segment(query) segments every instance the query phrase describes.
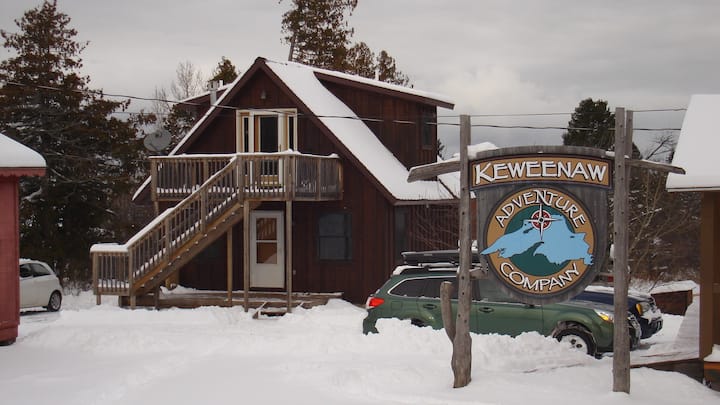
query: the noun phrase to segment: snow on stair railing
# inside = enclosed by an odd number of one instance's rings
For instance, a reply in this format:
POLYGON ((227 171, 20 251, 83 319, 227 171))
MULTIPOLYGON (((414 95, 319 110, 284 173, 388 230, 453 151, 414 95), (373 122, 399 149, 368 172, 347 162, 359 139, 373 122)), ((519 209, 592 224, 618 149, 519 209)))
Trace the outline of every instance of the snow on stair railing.
POLYGON ((143 277, 151 270, 163 262, 167 263, 172 253, 199 233, 205 231, 205 226, 212 222, 237 200, 242 197, 238 191, 237 158, 233 158, 224 168, 213 175, 193 193, 174 207, 165 211, 123 245, 97 244, 92 246, 91 251, 93 262, 93 274, 96 293, 128 294, 134 286, 134 281, 143 277))

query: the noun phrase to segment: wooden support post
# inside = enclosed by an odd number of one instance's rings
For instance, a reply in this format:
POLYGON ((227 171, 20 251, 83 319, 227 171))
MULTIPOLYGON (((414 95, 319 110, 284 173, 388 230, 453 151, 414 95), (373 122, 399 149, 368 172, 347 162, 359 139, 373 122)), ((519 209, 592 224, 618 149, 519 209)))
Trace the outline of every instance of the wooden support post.
POLYGON ((287 200, 285 206, 285 266, 286 278, 287 300, 287 312, 292 313, 292 285, 293 269, 292 265, 293 261, 292 252, 293 243, 292 238, 292 200, 287 200))
POLYGON ((471 249, 469 224, 470 220, 469 214, 470 204, 469 197, 468 148, 471 134, 470 117, 466 115, 460 115, 460 183, 461 187, 459 224, 460 234, 460 243, 458 281, 458 307, 455 328, 455 334, 453 342, 452 367, 454 374, 454 388, 467 386, 471 378, 471 339, 469 331, 470 321, 471 290, 472 286, 470 276, 471 249))
POLYGON ((249 312, 249 300, 250 278, 250 228, 249 224, 250 218, 250 202, 246 200, 243 203, 243 256, 244 292, 244 306, 245 312, 249 312))
POLYGON ((226 267, 227 271, 227 294, 228 306, 233 307, 233 242, 233 228, 231 227, 226 233, 227 265, 226 267))
POLYGON ((150 159, 151 167, 151 174, 150 178, 151 182, 151 200, 153 203, 155 217, 159 216, 159 203, 157 195, 157 184, 158 178, 157 180, 158 173, 157 164, 157 160, 153 159, 150 159))
POLYGON ((99 259, 97 254, 91 254, 91 259, 93 278, 93 288, 96 298, 96 305, 101 305, 101 293, 99 283, 100 285, 99 272, 99 259))
POLYGON ((135 284, 134 279, 134 272, 132 264, 134 259, 133 256, 132 251, 128 252, 127 267, 126 267, 128 274, 128 288, 130 304, 130 308, 134 310, 136 306, 135 284))
POLYGON ((613 233, 614 237, 614 266, 613 270, 614 280, 614 325, 613 384, 613 391, 630 393, 630 380, 629 331, 627 319, 628 307, 628 199, 629 180, 626 162, 626 156, 628 149, 628 144, 632 145, 627 138, 625 109, 618 107, 615 113, 615 175, 613 205, 614 217, 613 233))
POLYGON ((161 288, 159 284, 158 286, 154 287, 153 296, 154 294, 154 308, 157 310, 161 309, 160 308, 160 302, 159 296, 160 298, 160 292, 161 288))
POLYGON ((441 312, 443 322, 443 326, 447 335, 452 342, 455 336, 455 320, 453 317, 451 298, 454 288, 451 282, 445 281, 440 284, 441 312))
POLYGON ((701 286, 700 290, 699 339, 699 358, 703 359, 712 353, 713 347, 720 339, 720 322, 717 315, 720 311, 720 291, 717 291, 717 285, 720 281, 720 270, 717 270, 718 266, 719 251, 715 241, 720 240, 720 192, 706 191, 702 193, 700 239, 700 274, 701 286))

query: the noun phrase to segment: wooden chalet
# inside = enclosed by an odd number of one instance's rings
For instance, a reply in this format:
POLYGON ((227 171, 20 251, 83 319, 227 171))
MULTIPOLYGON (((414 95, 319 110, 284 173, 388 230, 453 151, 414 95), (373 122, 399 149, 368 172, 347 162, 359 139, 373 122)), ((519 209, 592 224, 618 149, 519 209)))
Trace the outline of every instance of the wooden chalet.
POLYGON ((437 107, 452 108, 454 104, 446 98, 417 90, 289 62, 275 62, 259 57, 243 75, 216 93, 197 97, 186 104, 202 117, 169 156, 151 158, 151 175, 134 196, 135 202, 155 205, 156 218, 125 244, 95 244, 91 250, 95 295, 119 295, 124 305, 162 305, 160 286, 172 283, 198 290, 221 291, 214 296, 226 306, 241 302, 246 309, 268 303, 256 298, 280 293, 289 309, 310 293, 339 293, 350 302, 361 303, 386 280, 396 264, 401 263, 401 251, 457 247, 457 177, 445 175, 431 180, 407 183, 408 167, 437 162, 437 107))

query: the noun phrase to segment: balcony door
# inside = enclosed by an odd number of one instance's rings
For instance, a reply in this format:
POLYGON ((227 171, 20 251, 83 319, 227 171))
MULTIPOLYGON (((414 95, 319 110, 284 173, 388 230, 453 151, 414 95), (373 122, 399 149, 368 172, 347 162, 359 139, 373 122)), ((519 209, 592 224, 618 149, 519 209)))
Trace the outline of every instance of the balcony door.
MULTIPOLYGON (((279 109, 274 111, 254 110, 238 111, 238 117, 236 144, 238 152, 249 153, 273 153, 296 148, 297 135, 296 130, 296 109, 279 109)), ((276 189, 283 186, 283 169, 282 162, 276 157, 270 156, 266 157, 257 156, 246 163, 246 173, 251 178, 247 181, 255 187, 272 188, 276 189)))
POLYGON ((297 150, 297 113, 295 109, 273 109, 272 111, 258 110, 242 110, 237 112, 236 144, 238 152, 253 153, 263 152, 268 153, 283 151, 290 149, 297 150))

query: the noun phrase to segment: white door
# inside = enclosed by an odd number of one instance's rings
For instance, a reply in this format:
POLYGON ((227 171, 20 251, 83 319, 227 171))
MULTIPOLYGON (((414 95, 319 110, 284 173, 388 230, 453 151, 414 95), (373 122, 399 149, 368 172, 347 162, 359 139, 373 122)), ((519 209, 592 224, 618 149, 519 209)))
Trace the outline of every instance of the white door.
POLYGON ((253 211, 250 215, 250 287, 273 288, 283 288, 285 284, 284 230, 283 211, 253 211))

